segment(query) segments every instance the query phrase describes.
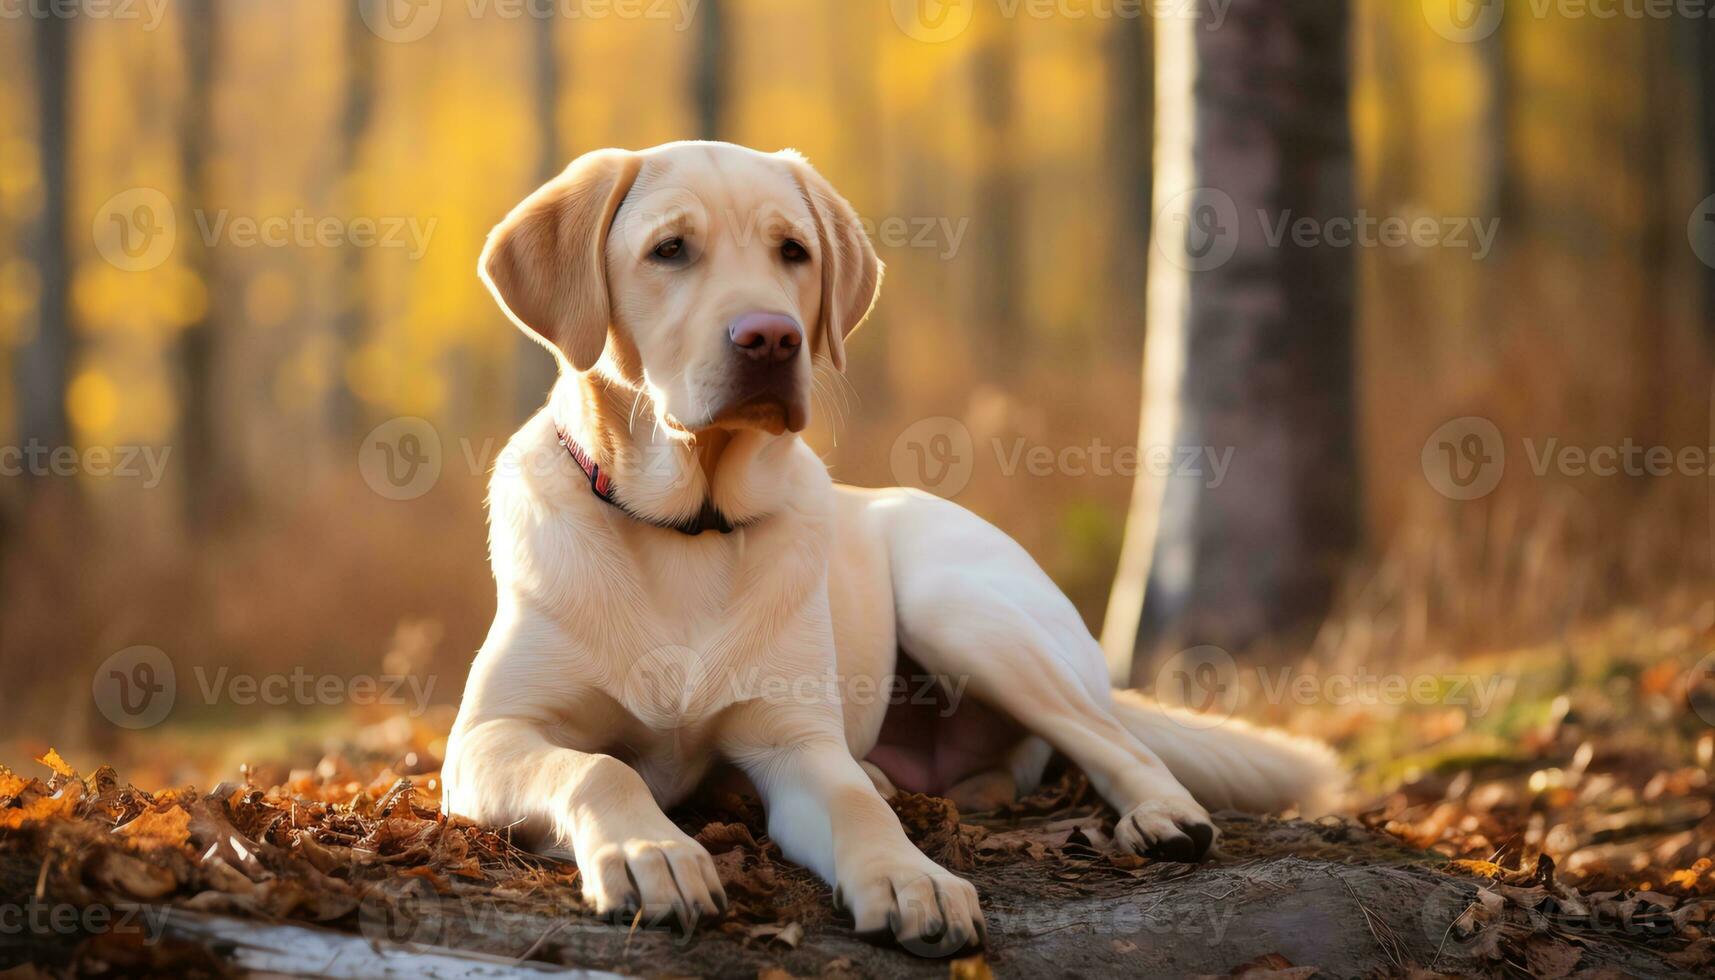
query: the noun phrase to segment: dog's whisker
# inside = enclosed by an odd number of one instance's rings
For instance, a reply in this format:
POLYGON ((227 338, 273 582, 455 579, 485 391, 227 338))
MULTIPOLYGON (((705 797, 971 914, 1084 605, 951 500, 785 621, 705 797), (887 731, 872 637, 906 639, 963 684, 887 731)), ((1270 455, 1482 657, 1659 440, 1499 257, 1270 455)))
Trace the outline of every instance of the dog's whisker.
POLYGON ((820 370, 812 374, 812 392, 813 404, 827 403, 827 412, 831 419, 831 424, 836 430, 843 425, 848 406, 843 396, 843 391, 829 376, 835 378, 839 377, 838 373, 830 371, 824 372, 820 370), (816 401, 816 396, 821 396, 821 402, 816 401))

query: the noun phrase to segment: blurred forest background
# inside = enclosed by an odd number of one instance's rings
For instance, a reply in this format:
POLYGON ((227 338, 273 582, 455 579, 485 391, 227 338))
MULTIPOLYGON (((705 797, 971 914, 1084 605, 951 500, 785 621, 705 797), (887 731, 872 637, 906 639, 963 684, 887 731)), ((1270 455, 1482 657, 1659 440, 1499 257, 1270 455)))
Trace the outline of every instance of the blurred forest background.
MULTIPOLYGON (((920 419, 957 418, 978 447, 968 485, 944 488, 1026 545, 1101 632, 1135 482, 1126 472, 1007 472, 1015 448, 1138 444, 1152 215, 1156 21, 1127 5, 978 3, 967 28, 925 41, 889 2, 762 0, 557 4, 546 18, 500 0, 429 0, 430 28, 340 0, 138 0, 134 14, 0 19, 0 446, 76 446, 80 474, 0 477, 0 743, 42 726, 111 752, 124 735, 100 720, 88 694, 96 664, 137 643, 169 652, 185 703, 192 669, 429 674, 436 702, 453 703, 493 610, 481 500, 489 464, 551 383, 549 358, 509 326, 474 275, 484 234, 523 195, 582 151, 705 136, 804 152, 872 223, 889 272, 875 316, 855 337, 839 413, 822 412, 811 437, 841 481, 897 483, 896 443, 920 419), (439 480, 406 500, 379 493, 362 470, 366 433, 404 416, 428 419, 439 439, 439 480), (91 446, 168 453, 159 475, 98 475, 91 446), (245 240, 243 223, 295 217, 330 233, 294 232, 279 246, 245 240)), ((1353 203, 1370 216, 1498 222, 1494 246, 1352 247, 1359 541, 1315 650, 1371 664, 1551 640, 1626 603, 1675 603, 1707 619, 1715 501, 1707 472, 1637 477, 1534 470, 1523 445, 1711 447, 1715 227, 1698 213, 1715 189, 1715 36, 1706 17, 1597 17, 1516 2, 1491 34, 1461 40, 1419 2, 1355 0, 1350 7, 1353 203), (1480 500, 1450 500, 1425 475, 1425 443, 1444 422, 1488 418, 1506 438, 1506 476, 1480 500)), ((175 722, 252 725, 256 716, 231 706, 179 713, 175 722)))

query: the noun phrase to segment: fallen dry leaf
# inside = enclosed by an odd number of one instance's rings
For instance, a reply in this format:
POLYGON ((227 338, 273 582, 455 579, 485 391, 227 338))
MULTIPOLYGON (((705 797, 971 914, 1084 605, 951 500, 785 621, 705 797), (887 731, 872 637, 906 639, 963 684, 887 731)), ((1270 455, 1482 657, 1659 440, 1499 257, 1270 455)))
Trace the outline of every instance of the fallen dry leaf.
POLYGON ((993 973, 986 959, 980 954, 953 960, 949 965, 949 980, 993 980, 993 973))
POLYGON ((179 848, 189 846, 191 815, 180 806, 174 804, 160 809, 146 810, 130 821, 116 828, 115 833, 137 846, 144 849, 163 847, 179 848))
POLYGON ((45 754, 34 760, 52 769, 57 775, 70 779, 75 779, 79 778, 78 774, 59 754, 55 749, 49 748, 45 754))

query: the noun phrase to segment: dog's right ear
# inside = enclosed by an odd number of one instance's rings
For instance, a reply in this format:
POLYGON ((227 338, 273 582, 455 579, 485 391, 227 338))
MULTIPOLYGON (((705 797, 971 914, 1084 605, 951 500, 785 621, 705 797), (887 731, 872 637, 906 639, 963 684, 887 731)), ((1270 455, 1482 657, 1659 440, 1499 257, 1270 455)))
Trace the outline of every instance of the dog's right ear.
POLYGON ((479 261, 479 276, 508 315, 521 329, 561 352, 574 369, 585 372, 596 364, 605 348, 611 318, 605 259, 606 240, 615 216, 632 185, 641 165, 641 156, 628 150, 608 149, 586 153, 516 206, 491 232, 479 261))

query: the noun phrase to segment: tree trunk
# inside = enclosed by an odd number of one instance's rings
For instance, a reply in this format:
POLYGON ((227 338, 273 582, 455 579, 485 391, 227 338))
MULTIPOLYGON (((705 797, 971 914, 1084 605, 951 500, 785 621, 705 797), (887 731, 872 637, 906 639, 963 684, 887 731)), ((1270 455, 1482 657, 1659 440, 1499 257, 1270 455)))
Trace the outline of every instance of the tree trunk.
MULTIPOLYGON (((1698 146, 1697 214, 1707 215, 1704 226, 1698 230, 1704 243, 1715 243, 1715 215, 1700 203, 1715 194, 1715 21, 1706 18, 1686 28, 1680 36, 1694 87, 1695 135, 1698 146)), ((1715 249, 1706 246, 1697 253, 1701 285, 1698 291, 1701 321, 1701 334, 1706 352, 1715 347, 1715 249)), ((1706 571, 1715 572, 1715 493, 1708 504, 1706 571)), ((1708 389, 1710 393, 1708 439, 1715 446, 1715 380, 1711 380, 1708 389)))
POLYGON ((1511 55, 1509 47, 1516 33, 1504 21, 1479 43, 1483 71, 1489 85, 1489 96, 1483 134, 1488 156, 1483 213, 1509 223, 1515 216, 1517 198, 1517 170, 1511 164, 1513 127, 1511 55))
POLYGON ((1191 18, 1164 18, 1157 23, 1157 99, 1156 222, 1151 262, 1142 445, 1176 447, 1174 476, 1140 475, 1103 642, 1118 680, 1143 681, 1154 653, 1167 646, 1211 644, 1234 650, 1302 628, 1324 613, 1358 532, 1358 505, 1353 428, 1352 321, 1354 266, 1351 247, 1294 243, 1293 223, 1353 217, 1350 131, 1348 123, 1348 5, 1330 0, 1235 0, 1223 30, 1206 31, 1191 18), (1179 464, 1192 448, 1203 454, 1192 472, 1179 464), (1231 452, 1223 473, 1214 462, 1231 452))
MULTIPOLYGON (((352 220, 362 211, 357 176, 361 168, 363 147, 372 121, 375 91, 375 35, 364 24, 357 4, 352 4, 344 21, 344 54, 347 74, 340 117, 336 182, 346 189, 343 205, 352 220)), ((347 242, 340 252, 336 295, 338 306, 334 321, 333 356, 336 361, 328 394, 329 421, 334 446, 344 447, 360 428, 362 409, 345 377, 344 366, 360 345, 368 319, 368 286, 365 273, 366 251, 347 242)))
POLYGON ((1111 241, 1117 244, 1108 251, 1111 314, 1107 349, 1116 351, 1141 350, 1139 340, 1146 322, 1147 243, 1152 225, 1151 197, 1153 122, 1149 21, 1145 18, 1114 17, 1107 28, 1105 59, 1109 74, 1106 144, 1113 205, 1111 241))
POLYGON ((49 449, 69 444, 70 436, 66 405, 66 395, 74 342, 67 301, 71 266, 67 238, 67 184, 70 168, 68 155, 71 123, 68 106, 71 65, 70 35, 75 18, 68 16, 35 17, 38 122, 43 196, 36 252, 41 284, 37 328, 18 353, 15 377, 19 413, 18 436, 20 446, 40 445, 49 449))
MULTIPOLYGON (((241 463, 227 449, 219 402, 220 349, 219 318, 223 305, 216 261, 218 246, 194 234, 181 234, 179 241, 187 266, 204 285, 208 298, 200 317, 181 331, 177 352, 182 381, 180 432, 185 463, 187 524, 193 532, 206 531, 240 507, 241 463)), ((214 0, 188 0, 182 5, 183 55, 186 68, 186 95, 179 126, 179 148, 186 222, 194 230, 198 211, 212 214, 210 162, 214 142, 213 75, 218 41, 220 4, 214 0)))
MULTIPOLYGON (((1694 37, 1697 84, 1697 132, 1701 153, 1700 189, 1705 196, 1715 195, 1715 19, 1704 18, 1689 29, 1694 37)), ((1715 265, 1705 263, 1702 295, 1704 334, 1711 344, 1715 344, 1715 265)), ((1715 239, 1715 224, 1703 230, 1709 239, 1715 239)))
POLYGON ((727 117, 725 64, 728 53, 727 26, 724 21, 727 11, 722 0, 703 0, 697 20, 700 25, 692 73, 693 101, 696 108, 699 138, 712 140, 726 138, 730 121, 727 117))
MULTIPOLYGON (((27 453, 49 453, 72 443, 66 400, 76 343, 68 302, 72 264, 67 233, 69 154, 72 120, 69 98, 73 56, 71 32, 76 18, 69 15, 34 18, 34 34, 39 162, 43 190, 41 210, 33 247, 40 278, 38 316, 34 331, 16 352, 12 363, 17 446, 27 453)), ((15 552, 20 569, 31 563, 26 535, 31 528, 80 527, 76 481, 35 471, 27 456, 22 479, 1 482, 17 489, 0 489, 0 581, 8 585, 15 552)), ((0 623, 0 647, 6 647, 5 626, 0 623)), ((26 576, 40 574, 41 568, 25 570, 26 576)))
MULTIPOLYGON (((534 74, 534 108, 539 141, 535 179, 543 183, 559 172, 566 164, 561 155, 558 109, 560 73, 555 42, 555 27, 559 17, 549 16, 536 19, 532 35, 534 74)), ((551 355, 522 331, 514 331, 514 377, 517 413, 520 420, 528 417, 543 405, 555 379, 556 365, 551 355)))
POLYGON ((983 233, 976 237, 978 269, 974 299, 975 331, 972 341, 986 381, 1000 381, 1014 377, 1029 360, 1029 339, 1024 330, 1020 228, 1021 190, 1014 139, 1016 58, 1009 20, 999 17, 974 58, 976 113, 980 126, 979 139, 981 146, 975 213, 982 215, 983 233))

